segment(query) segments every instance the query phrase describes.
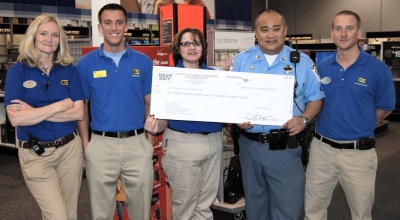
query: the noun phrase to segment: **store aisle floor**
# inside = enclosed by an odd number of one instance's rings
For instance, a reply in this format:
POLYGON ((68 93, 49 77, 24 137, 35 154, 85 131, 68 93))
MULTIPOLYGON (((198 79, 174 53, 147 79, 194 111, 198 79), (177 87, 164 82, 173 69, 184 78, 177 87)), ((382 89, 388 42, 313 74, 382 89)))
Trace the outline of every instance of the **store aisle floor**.
MULTIPOLYGON (((400 122, 390 122, 388 130, 376 135, 377 144, 376 148, 379 160, 376 188, 375 204, 373 208, 373 219, 386 220, 400 219, 400 182, 400 122)), ((41 219, 41 214, 39 209, 26 187, 22 177, 16 149, 12 149, 0 147, 0 220, 11 220, 41 219)), ((350 213, 342 190, 339 185, 334 192, 331 204, 329 208, 329 220, 351 220, 350 213)), ((90 220, 90 214, 89 201, 86 178, 82 182, 79 205, 78 216, 78 220, 90 220)), ((231 215, 222 215, 215 218, 215 220, 227 220, 233 219, 231 215)))

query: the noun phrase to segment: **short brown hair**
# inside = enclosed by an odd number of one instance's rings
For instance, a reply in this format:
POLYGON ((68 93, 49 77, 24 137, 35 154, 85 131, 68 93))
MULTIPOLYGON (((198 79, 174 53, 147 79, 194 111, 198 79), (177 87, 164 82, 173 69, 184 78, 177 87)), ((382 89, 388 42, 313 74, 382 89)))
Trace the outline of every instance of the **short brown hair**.
POLYGON ((342 10, 344 11, 341 11, 335 15, 332 21, 332 29, 334 26, 334 20, 337 16, 341 15, 345 15, 352 16, 356 18, 357 26, 359 29, 361 26, 361 20, 358 14, 352 11, 346 10, 342 10))
POLYGON ((119 4, 114 3, 110 3, 105 5, 99 10, 98 15, 98 19, 100 24, 102 23, 101 19, 102 13, 106 10, 110 10, 114 11, 117 10, 122 11, 125 17, 125 22, 127 22, 127 12, 123 6, 119 4))
POLYGON ((186 33, 192 33, 194 39, 197 35, 202 45, 202 53, 199 61, 199 65, 206 62, 207 51, 207 47, 205 38, 203 34, 199 29, 193 28, 186 28, 182 30, 175 36, 172 46, 172 50, 174 63, 176 65, 181 58, 182 60, 182 57, 180 53, 180 45, 182 38, 182 36, 186 33))

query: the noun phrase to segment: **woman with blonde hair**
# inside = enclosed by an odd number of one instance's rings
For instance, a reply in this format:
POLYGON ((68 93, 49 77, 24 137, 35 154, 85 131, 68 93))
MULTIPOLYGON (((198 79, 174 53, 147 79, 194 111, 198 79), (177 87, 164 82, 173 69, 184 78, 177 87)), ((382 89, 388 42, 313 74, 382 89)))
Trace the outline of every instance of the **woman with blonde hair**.
POLYGON ((80 138, 77 134, 75 121, 83 119, 84 96, 76 69, 72 63, 73 59, 70 55, 65 34, 60 21, 56 16, 49 14, 44 14, 37 17, 29 26, 20 44, 17 63, 9 68, 6 79, 5 94, 5 103, 7 114, 11 123, 16 129, 19 142, 19 156, 22 173, 28 188, 41 210, 43 219, 50 220, 70 220, 77 219, 77 207, 82 175, 83 155, 80 138))

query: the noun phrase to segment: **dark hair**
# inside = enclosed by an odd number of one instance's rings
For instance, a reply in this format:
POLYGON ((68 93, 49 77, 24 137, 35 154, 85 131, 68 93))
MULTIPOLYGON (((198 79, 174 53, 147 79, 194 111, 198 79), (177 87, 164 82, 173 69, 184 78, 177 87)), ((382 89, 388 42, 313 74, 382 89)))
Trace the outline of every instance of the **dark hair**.
POLYGON ((335 15, 332 21, 332 29, 334 26, 334 20, 337 16, 341 15, 345 15, 352 16, 356 18, 357 26, 359 29, 361 26, 361 20, 358 14, 352 11, 346 10, 342 10, 344 11, 341 11, 335 15))
POLYGON ((257 22, 258 18, 263 14, 268 14, 275 13, 279 14, 282 17, 283 23, 286 27, 286 21, 284 15, 278 10, 269 9, 265 9, 261 11, 257 14, 257 15, 255 19, 255 22, 257 22))
POLYGON ((101 23, 101 18, 103 11, 108 10, 118 10, 122 11, 125 17, 125 22, 127 22, 127 12, 123 6, 119 4, 113 3, 109 3, 111 4, 107 4, 102 7, 98 13, 98 18, 100 25, 101 23))
POLYGON ((175 66, 182 57, 180 53, 180 45, 182 38, 182 36, 186 33, 191 33, 194 39, 197 35, 202 45, 202 52, 201 56, 199 60, 199 64, 205 63, 206 59, 207 52, 207 48, 206 41, 204 36, 200 30, 195 28, 186 28, 182 30, 175 36, 172 46, 172 50, 174 62, 175 66))

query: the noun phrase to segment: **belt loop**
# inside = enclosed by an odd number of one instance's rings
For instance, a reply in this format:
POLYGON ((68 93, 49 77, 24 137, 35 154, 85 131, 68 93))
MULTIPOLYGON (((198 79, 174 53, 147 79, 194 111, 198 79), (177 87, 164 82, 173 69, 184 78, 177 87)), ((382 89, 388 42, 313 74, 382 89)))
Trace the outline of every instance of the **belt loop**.
POLYGON ((20 141, 19 148, 23 148, 24 143, 26 143, 26 141, 20 141))
POLYGON ((137 136, 138 135, 137 130, 134 130, 135 136, 137 136))
POLYGON ((356 140, 352 143, 354 144, 354 148, 355 150, 358 149, 357 146, 357 140, 356 140))
POLYGON ((316 138, 321 141, 322 141, 323 137, 321 134, 319 134, 320 138, 316 138))
POLYGON ((102 132, 102 136, 104 139, 105 135, 105 132, 102 132))

